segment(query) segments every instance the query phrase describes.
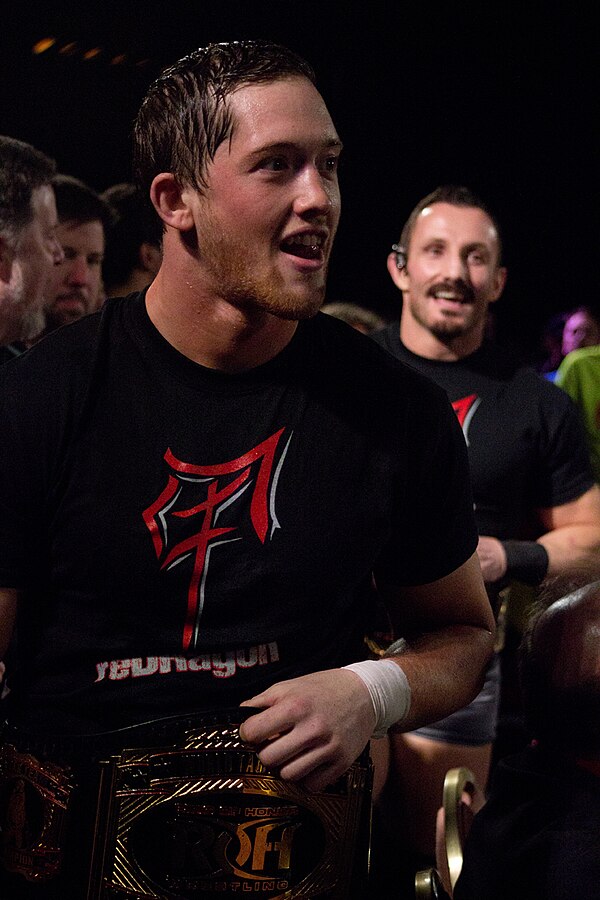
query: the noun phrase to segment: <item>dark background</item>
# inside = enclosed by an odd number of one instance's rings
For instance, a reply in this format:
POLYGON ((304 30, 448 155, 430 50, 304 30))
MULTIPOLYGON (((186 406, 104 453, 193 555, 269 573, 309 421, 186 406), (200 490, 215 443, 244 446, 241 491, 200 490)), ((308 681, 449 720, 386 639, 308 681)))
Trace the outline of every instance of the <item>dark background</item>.
POLYGON ((319 84, 346 148, 341 173, 343 213, 330 271, 328 299, 352 301, 373 308, 389 319, 397 315, 399 296, 385 270, 386 255, 414 203, 440 183, 468 183, 496 209, 503 227, 510 282, 496 310, 499 336, 533 350, 542 324, 555 312, 597 300, 596 156, 597 83, 594 68, 596 28, 576 3, 539 3, 514 8, 502 3, 404 3, 339 5, 311 0, 212 2, 112 2, 109 6, 90 0, 81 3, 55 2, 44 9, 24 1, 12 15, 4 12, 0 41, 0 132, 27 140, 56 158, 61 170, 82 178, 98 190, 130 177, 129 127, 147 86, 164 65, 211 41, 251 38, 274 39, 300 52, 316 67, 319 84), (57 39, 54 48, 34 57, 31 46, 46 35, 57 39), (82 55, 97 46, 102 52, 86 62, 82 55), (121 63, 110 63, 121 53, 127 57, 121 63), (73 42, 70 52, 58 52, 73 42))

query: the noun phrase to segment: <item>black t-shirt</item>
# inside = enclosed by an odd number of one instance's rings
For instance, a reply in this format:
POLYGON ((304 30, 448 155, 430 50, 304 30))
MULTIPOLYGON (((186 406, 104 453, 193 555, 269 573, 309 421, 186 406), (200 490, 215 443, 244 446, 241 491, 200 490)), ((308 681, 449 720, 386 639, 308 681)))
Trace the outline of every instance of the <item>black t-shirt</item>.
POLYGON ((323 314, 300 324, 290 344, 268 364, 237 376, 206 369, 175 351, 149 322, 143 294, 108 302, 102 311, 54 333, 0 371, 0 584, 23 591, 19 611, 19 681, 12 690, 13 717, 32 727, 79 731, 105 729, 156 715, 235 704, 280 679, 347 663, 360 655, 372 572, 393 585, 428 583, 453 571, 474 552, 476 541, 463 438, 444 393, 347 326, 323 314))
POLYGON ((480 534, 506 539, 533 539, 541 533, 535 510, 558 506, 571 501, 585 493, 594 484, 584 437, 577 411, 569 397, 529 368, 521 366, 501 347, 486 343, 470 357, 454 362, 432 360, 412 354, 400 341, 398 323, 394 323, 374 336, 374 340, 398 359, 418 370, 445 389, 457 415, 467 442, 477 525, 480 534))
POLYGON ((22 354, 26 348, 21 342, 13 342, 15 343, 0 346, 0 366, 22 354))

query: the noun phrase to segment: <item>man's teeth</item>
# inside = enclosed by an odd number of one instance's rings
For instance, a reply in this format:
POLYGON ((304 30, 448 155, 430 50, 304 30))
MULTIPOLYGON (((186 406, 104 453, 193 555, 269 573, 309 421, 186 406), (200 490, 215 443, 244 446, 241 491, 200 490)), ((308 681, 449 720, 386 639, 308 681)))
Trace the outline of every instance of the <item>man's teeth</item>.
POLYGON ((310 234, 300 234, 291 237, 287 242, 288 244, 292 245, 296 244, 318 248, 322 244, 323 240, 321 236, 310 234))
POLYGON ((457 294, 453 292, 445 291, 435 291, 435 297, 439 299, 462 301, 464 297, 460 294, 457 294))

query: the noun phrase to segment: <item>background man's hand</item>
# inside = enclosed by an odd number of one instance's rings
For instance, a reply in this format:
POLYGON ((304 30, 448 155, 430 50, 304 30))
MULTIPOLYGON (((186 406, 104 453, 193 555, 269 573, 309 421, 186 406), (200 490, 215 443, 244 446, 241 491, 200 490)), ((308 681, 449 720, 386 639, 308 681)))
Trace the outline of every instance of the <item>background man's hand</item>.
POLYGON ((507 570, 507 564, 506 553, 502 544, 498 539, 492 537, 482 536, 478 540, 477 554, 481 567, 483 577, 485 582, 489 583, 497 581, 505 575, 507 570))
POLYGON ((262 763, 269 768, 277 770, 283 779, 300 782, 309 790, 318 791, 334 781, 348 769, 365 747, 374 729, 375 715, 369 692, 360 678, 355 673, 341 669, 331 669, 277 683, 265 691, 240 705, 265 709, 246 720, 239 729, 243 740, 260 748, 259 757, 262 763))

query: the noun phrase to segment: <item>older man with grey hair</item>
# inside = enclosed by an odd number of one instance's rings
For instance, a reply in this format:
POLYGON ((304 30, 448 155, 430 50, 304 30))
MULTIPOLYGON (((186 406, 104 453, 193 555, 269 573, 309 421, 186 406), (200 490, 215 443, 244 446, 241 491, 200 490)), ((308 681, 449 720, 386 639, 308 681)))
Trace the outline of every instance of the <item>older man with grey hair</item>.
POLYGON ((29 144, 10 137, 0 135, 0 362, 19 354, 19 342, 33 338, 42 331, 45 323, 44 314, 45 290, 48 278, 54 266, 63 260, 63 252, 56 235, 57 217, 54 193, 51 183, 55 170, 55 162, 29 144))

